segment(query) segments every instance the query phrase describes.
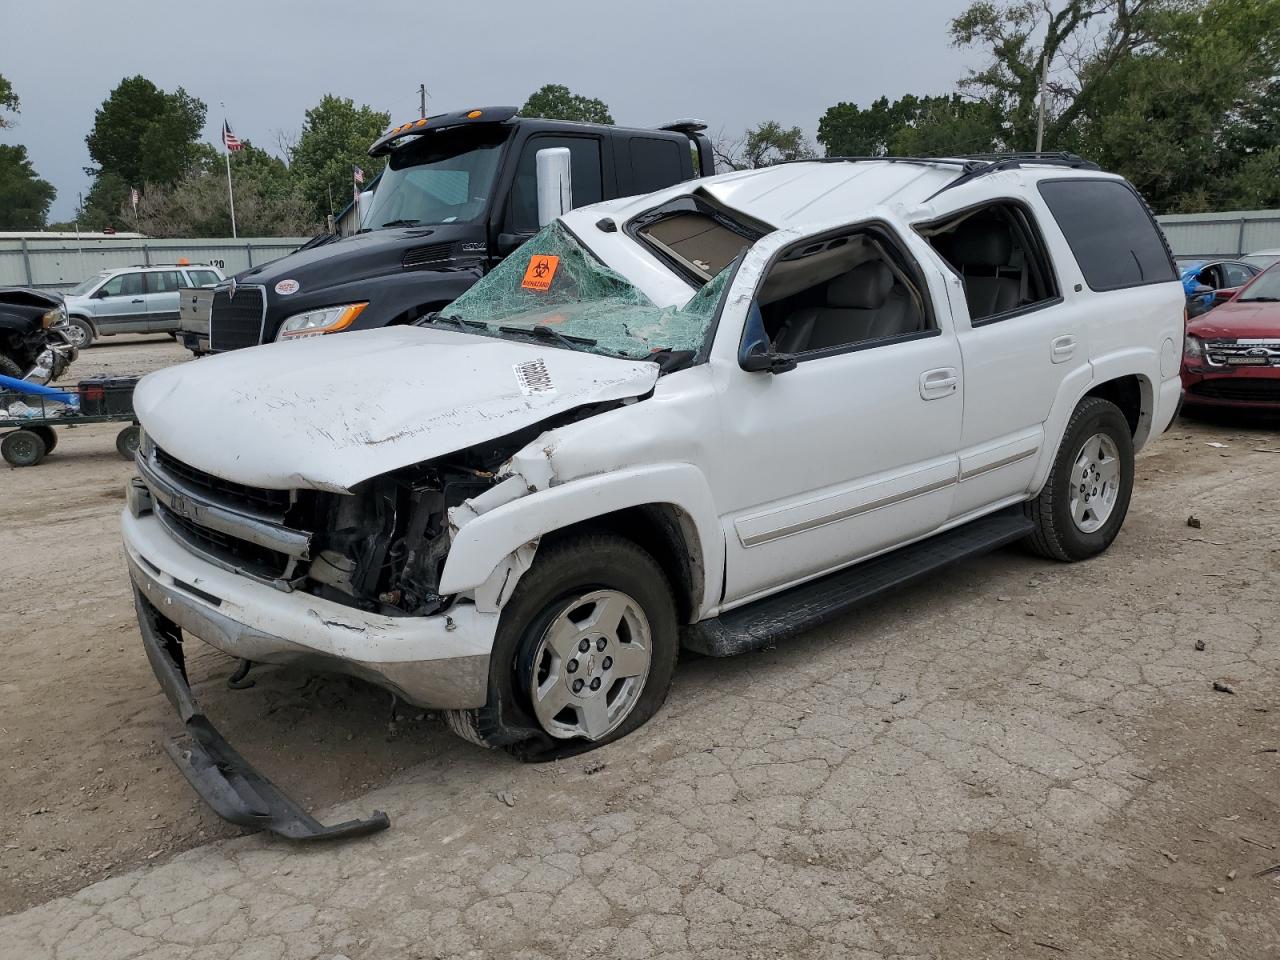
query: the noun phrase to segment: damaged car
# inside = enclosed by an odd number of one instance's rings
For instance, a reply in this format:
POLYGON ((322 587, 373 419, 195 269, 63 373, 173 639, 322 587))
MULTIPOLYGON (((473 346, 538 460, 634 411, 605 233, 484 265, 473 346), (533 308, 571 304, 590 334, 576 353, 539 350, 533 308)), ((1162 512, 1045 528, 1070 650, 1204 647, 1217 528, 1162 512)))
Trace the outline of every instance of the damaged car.
POLYGON ((25 288, 0 288, 0 375, 45 385, 61 376, 77 357, 78 351, 62 297, 56 294, 25 288))
POLYGON ((187 633, 248 664, 291 664, 364 676, 417 706, 439 709, 461 737, 532 761, 565 756, 625 737, 654 715, 666 697, 681 649, 718 657, 767 646, 958 561, 1019 541, 1058 561, 1081 561, 1103 552, 1120 532, 1134 482, 1134 453, 1167 427, 1179 402, 1184 297, 1169 251, 1144 202, 1127 182, 1069 154, 973 158, 830 159, 738 172, 564 213, 446 308, 411 325, 266 346, 148 375, 134 396, 144 435, 121 524, 145 651, 186 728, 169 752, 204 799, 229 820, 301 838, 357 834, 386 827, 386 815, 323 827, 238 756, 199 708, 184 673, 187 633))

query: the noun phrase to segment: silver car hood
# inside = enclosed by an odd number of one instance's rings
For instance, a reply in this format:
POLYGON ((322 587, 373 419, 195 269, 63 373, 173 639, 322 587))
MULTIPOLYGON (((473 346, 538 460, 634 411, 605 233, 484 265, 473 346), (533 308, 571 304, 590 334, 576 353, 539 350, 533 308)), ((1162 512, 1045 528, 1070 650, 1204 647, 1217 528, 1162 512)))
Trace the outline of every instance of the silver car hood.
POLYGON ((137 386, 134 401, 140 423, 153 442, 175 458, 226 480, 273 489, 308 488, 344 492, 362 480, 504 436, 583 405, 642 396, 652 390, 659 373, 657 365, 543 345, 420 327, 393 327, 261 346, 210 357, 149 374, 137 386))

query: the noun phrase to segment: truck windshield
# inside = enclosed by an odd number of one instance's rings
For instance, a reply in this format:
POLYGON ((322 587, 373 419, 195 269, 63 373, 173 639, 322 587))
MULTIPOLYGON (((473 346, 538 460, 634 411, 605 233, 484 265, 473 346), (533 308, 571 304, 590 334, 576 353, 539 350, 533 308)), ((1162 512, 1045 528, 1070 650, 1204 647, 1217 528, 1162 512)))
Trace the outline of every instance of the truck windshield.
POLYGON ((700 289, 684 307, 658 307, 623 276, 603 265, 557 221, 546 227, 440 313, 439 317, 453 319, 477 332, 517 338, 527 333, 558 341, 560 346, 642 360, 657 351, 700 351, 734 269, 731 263, 700 289))
POLYGON ((473 222, 483 217, 508 130, 495 124, 425 135, 393 152, 376 188, 372 203, 363 225, 367 229, 379 229, 391 225, 397 226, 473 222))

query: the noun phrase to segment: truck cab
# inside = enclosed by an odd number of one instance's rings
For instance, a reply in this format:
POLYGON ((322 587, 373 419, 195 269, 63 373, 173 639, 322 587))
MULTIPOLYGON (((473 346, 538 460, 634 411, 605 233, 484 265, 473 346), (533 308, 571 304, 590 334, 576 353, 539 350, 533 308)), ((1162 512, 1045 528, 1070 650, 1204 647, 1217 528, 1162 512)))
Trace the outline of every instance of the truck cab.
POLYGON ((549 150, 568 150, 570 178, 566 209, 648 192, 715 172, 710 143, 698 121, 680 121, 656 130, 518 117, 514 107, 491 107, 440 115, 395 126, 371 146, 369 155, 388 159, 373 197, 365 197, 360 231, 338 241, 310 246, 291 255, 240 274, 214 292, 210 315, 210 350, 222 352, 265 342, 412 322, 454 300, 540 229, 538 155, 549 150))

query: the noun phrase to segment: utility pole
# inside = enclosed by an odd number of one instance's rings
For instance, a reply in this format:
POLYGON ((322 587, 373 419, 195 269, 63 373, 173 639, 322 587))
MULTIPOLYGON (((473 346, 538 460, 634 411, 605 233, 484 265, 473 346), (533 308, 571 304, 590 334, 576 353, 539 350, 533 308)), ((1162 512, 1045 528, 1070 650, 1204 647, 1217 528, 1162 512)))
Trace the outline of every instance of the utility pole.
POLYGON ((1042 54, 1042 68, 1040 88, 1038 124, 1037 130, 1036 153, 1042 152, 1043 148, 1045 121, 1046 97, 1049 60, 1047 52, 1042 54))
POLYGON ((420 118, 426 119, 426 111, 427 95, 425 85, 424 83, 420 83, 419 87, 420 107, 420 118))

